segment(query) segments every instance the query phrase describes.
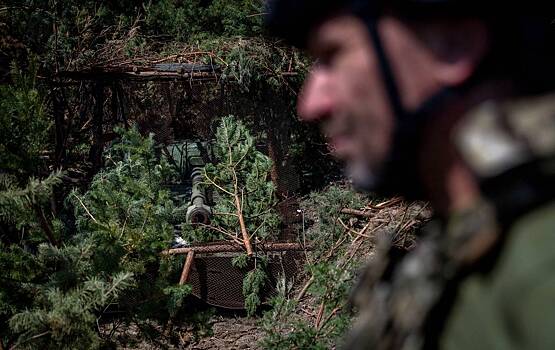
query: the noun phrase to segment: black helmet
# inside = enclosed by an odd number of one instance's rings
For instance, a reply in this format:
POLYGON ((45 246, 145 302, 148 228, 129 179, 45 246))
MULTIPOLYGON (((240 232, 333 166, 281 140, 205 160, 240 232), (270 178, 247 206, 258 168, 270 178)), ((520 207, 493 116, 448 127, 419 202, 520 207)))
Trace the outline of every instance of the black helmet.
POLYGON ((424 20, 452 18, 478 18, 487 23, 493 38, 489 56, 482 63, 471 82, 479 82, 481 74, 499 74, 514 79, 516 85, 525 93, 536 93, 541 91, 552 90, 555 82, 554 55, 553 35, 555 14, 551 2, 537 2, 524 6, 506 1, 492 0, 487 1, 469 0, 354 0, 347 1, 330 0, 268 0, 266 23, 271 34, 284 39, 291 44, 301 48, 305 48, 310 30, 328 17, 342 13, 355 15, 362 19, 367 25, 382 73, 382 75, 392 108, 397 118, 397 124, 392 151, 378 179, 378 183, 370 185, 372 189, 384 194, 401 193, 408 197, 422 197, 421 188, 417 172, 417 146, 421 141, 422 131, 435 109, 439 108, 449 97, 460 93, 471 85, 454 89, 446 89, 433 96, 415 111, 406 111, 401 102, 394 75, 391 69, 376 26, 377 19, 387 12, 408 20, 424 20))
POLYGON ((272 35, 285 39, 290 43, 301 48, 305 46, 308 33, 313 26, 327 17, 342 11, 360 16, 364 18, 372 17, 377 18, 387 9, 401 16, 410 18, 459 17, 481 17, 487 20, 509 23, 513 22, 514 17, 522 16, 526 14, 541 14, 551 22, 555 20, 554 5, 551 1, 536 1, 526 5, 506 1, 492 0, 483 1, 475 0, 351 0, 344 1, 335 0, 268 0, 267 5, 266 25, 272 35))

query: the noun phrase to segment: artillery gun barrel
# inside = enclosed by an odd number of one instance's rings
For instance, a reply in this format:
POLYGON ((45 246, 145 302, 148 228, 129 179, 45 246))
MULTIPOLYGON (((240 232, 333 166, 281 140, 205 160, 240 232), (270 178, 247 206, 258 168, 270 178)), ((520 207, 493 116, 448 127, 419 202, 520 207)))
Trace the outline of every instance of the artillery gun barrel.
POLYGON ((192 188, 191 199, 190 204, 187 210, 186 218, 187 222, 195 224, 196 223, 209 224, 211 216, 211 208, 207 204, 206 196, 201 184, 203 179, 202 170, 201 168, 194 168, 191 174, 192 188))

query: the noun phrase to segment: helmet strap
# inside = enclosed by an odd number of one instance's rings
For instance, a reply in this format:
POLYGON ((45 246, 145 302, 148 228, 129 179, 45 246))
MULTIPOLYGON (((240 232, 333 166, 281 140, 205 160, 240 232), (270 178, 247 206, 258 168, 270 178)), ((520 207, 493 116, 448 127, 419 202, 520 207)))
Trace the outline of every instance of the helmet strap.
POLYGON ((392 147, 388 156, 370 187, 361 189, 375 192, 381 195, 402 195, 411 199, 420 199, 425 198, 423 184, 421 178, 419 161, 421 156, 420 149, 425 128, 431 118, 438 114, 440 110, 452 96, 460 94, 464 88, 443 88, 425 101, 414 111, 409 112, 403 106, 397 82, 386 53, 383 44, 377 25, 381 12, 380 8, 370 8, 369 1, 357 2, 352 11, 361 18, 366 24, 379 66, 383 83, 386 91, 391 109, 395 117, 395 127, 392 138, 392 147))

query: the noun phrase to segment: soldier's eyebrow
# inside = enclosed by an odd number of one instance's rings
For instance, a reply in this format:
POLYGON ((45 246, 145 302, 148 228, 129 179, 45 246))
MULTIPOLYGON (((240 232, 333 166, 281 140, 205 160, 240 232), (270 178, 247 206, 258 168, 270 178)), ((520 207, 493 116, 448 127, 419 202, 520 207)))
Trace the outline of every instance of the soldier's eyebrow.
POLYGON ((321 35, 314 34, 312 43, 309 47, 309 51, 313 57, 317 59, 320 64, 324 64, 338 52, 341 48, 342 42, 338 39, 336 35, 325 35, 325 33, 321 35))
POLYGON ((348 31, 344 26, 345 22, 345 17, 335 17, 321 23, 312 29, 309 34, 308 47, 311 54, 317 57, 327 57, 337 52, 345 42, 348 31))

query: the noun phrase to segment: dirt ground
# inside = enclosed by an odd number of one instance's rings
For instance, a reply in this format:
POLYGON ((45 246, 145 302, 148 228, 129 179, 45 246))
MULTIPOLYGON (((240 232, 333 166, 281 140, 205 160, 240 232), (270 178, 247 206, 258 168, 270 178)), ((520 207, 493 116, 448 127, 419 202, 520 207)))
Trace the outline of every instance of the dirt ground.
POLYGON ((257 319, 245 317, 216 317, 212 325, 214 334, 209 337, 203 338, 196 342, 193 342, 184 348, 198 350, 221 349, 230 349, 234 350, 243 349, 261 349, 257 344, 263 336, 263 332, 257 325, 258 321, 257 319))

